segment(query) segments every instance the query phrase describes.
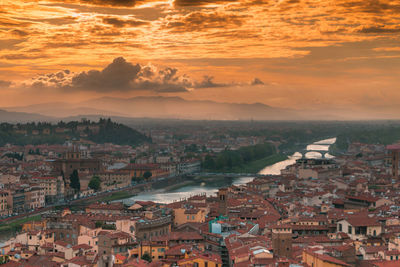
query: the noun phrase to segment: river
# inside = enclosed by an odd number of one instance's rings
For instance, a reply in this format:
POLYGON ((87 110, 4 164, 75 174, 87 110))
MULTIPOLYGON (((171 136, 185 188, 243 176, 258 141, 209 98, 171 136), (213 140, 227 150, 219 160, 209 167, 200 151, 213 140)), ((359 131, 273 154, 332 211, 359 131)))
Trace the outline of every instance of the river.
MULTIPOLYGON (((149 192, 145 192, 138 194, 138 195, 124 200, 124 203, 129 204, 133 204, 135 200, 146 201, 152 201, 160 203, 170 203, 174 201, 189 197, 193 195, 204 194, 211 195, 216 193, 219 188, 231 185, 231 184, 238 185, 246 184, 254 179, 254 177, 240 177, 233 179, 228 183, 225 181, 214 181, 210 183, 201 183, 196 185, 184 186, 178 189, 171 191, 158 190, 149 192)), ((268 175, 279 175, 282 169, 284 169, 288 166, 294 164, 296 160, 301 158, 302 154, 299 152, 295 152, 294 154, 288 157, 289 158, 271 165, 267 166, 258 173, 268 175)), ((322 153, 314 151, 328 151, 330 146, 336 142, 336 138, 331 138, 318 141, 308 145, 306 149, 308 151, 304 156, 308 158, 322 158, 322 153)), ((327 158, 333 158, 327 152, 323 155, 327 158)))

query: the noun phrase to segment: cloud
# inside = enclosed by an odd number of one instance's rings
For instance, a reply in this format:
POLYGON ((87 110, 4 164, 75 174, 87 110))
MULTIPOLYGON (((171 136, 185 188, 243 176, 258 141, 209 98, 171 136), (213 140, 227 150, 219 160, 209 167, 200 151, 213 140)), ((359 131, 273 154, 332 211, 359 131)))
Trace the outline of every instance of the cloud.
POLYGON ((12 83, 9 81, 0 80, 0 88, 8 88, 12 83))
POLYGON ((159 69, 155 66, 151 65, 142 66, 139 64, 133 64, 126 61, 122 56, 114 59, 112 63, 107 66, 102 70, 92 70, 74 73, 67 70, 38 76, 26 85, 36 88, 53 88, 71 91, 79 90, 84 91, 109 92, 118 91, 127 91, 142 90, 156 92, 185 92, 194 85, 189 77, 185 75, 178 75, 178 70, 175 68, 167 67, 163 69, 159 69))
POLYGON ((103 17, 103 22, 107 24, 111 25, 118 28, 127 27, 136 27, 149 24, 149 22, 141 20, 133 19, 129 19, 125 20, 114 17, 105 17, 104 19, 103 17))
POLYGON ((208 88, 223 87, 228 86, 227 84, 217 83, 216 83, 213 81, 214 77, 212 76, 205 75, 204 77, 203 75, 203 80, 200 82, 195 84, 194 88, 208 88))
POLYGON ((370 27, 363 27, 361 30, 357 31, 361 33, 372 34, 389 34, 398 33, 400 32, 400 28, 389 28, 382 26, 383 27, 377 26, 374 26, 370 27))
POLYGON ((64 1, 56 0, 50 0, 53 2, 59 2, 76 3, 86 5, 97 6, 118 7, 133 7, 137 5, 143 4, 149 2, 153 2, 157 0, 68 0, 64 1))
POLYGON ((71 87, 76 88, 99 91, 106 91, 114 89, 121 90, 126 90, 130 89, 130 85, 131 81, 136 79, 139 72, 141 68, 139 64, 134 65, 126 61, 122 56, 113 60, 114 61, 101 71, 95 70, 91 70, 87 72, 82 72, 77 75, 73 77, 71 87))
POLYGON ((264 85, 264 82, 258 78, 257 77, 255 78, 254 79, 251 83, 251 85, 255 86, 256 85, 264 85))
POLYGON ((211 12, 207 13, 199 11, 195 11, 188 14, 184 16, 179 16, 175 15, 166 17, 166 23, 164 27, 171 30, 176 31, 188 32, 199 31, 203 31, 207 29, 219 29, 217 28, 226 29, 231 26, 236 27, 240 27, 243 23, 247 15, 241 15, 231 14, 216 12, 211 12))
POLYGON ((237 2, 237 0, 175 0, 174 3, 177 6, 202 6, 212 4, 222 4, 232 2, 237 2))
POLYGON ((15 35, 21 37, 27 36, 29 33, 25 31, 17 29, 14 29, 9 32, 13 35, 15 35))

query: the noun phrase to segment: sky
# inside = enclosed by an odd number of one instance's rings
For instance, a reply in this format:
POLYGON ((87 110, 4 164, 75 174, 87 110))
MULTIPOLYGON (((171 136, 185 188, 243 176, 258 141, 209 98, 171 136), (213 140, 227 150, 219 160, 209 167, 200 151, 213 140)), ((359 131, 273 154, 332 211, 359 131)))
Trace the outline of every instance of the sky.
POLYGON ((0 0, 0 107, 17 106, 57 101, 78 102, 103 96, 130 97, 147 95, 176 96, 190 100, 206 100, 235 103, 262 103, 270 106, 300 110, 331 111, 346 117, 349 112, 367 117, 378 112, 385 118, 398 118, 400 110, 400 0, 230 0, 63 0, 34 1, 0 0))

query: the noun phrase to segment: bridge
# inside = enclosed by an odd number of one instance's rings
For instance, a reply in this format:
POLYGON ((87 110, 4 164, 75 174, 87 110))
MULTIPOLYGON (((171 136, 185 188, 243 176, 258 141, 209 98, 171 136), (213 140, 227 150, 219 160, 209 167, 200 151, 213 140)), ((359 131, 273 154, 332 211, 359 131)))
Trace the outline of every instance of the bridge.
POLYGON ((316 152, 320 154, 321 154, 321 158, 326 158, 325 155, 326 153, 330 153, 329 152, 328 150, 310 150, 304 149, 300 151, 299 151, 303 156, 303 157, 308 153, 312 152, 316 152))

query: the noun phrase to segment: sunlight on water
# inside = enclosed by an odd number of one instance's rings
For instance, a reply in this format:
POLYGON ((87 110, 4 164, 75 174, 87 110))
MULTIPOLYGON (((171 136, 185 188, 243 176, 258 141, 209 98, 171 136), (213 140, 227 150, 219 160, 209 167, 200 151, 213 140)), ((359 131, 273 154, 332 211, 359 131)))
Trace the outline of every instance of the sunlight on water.
MULTIPOLYGON (((194 195, 203 194, 211 195, 216 193, 221 186, 213 184, 209 184, 202 182, 201 184, 194 186, 186 186, 173 191, 174 192, 165 192, 162 190, 148 192, 144 192, 131 198, 124 200, 125 204, 133 204, 135 200, 148 201, 152 201, 162 203, 171 203, 194 195)), ((302 158, 302 153, 296 152, 286 160, 278 162, 269 166, 267 166, 259 172, 259 174, 270 175, 280 175, 282 169, 284 169, 288 166, 294 164, 296 160, 302 158)), ((321 158, 322 154, 319 152, 311 150, 328 151, 331 144, 335 143, 336 138, 330 138, 332 139, 327 139, 316 142, 307 146, 308 151, 305 156, 309 158, 321 158)), ((253 177, 240 177, 233 180, 233 185, 240 185, 245 184, 253 180, 253 177)), ((325 153, 325 158, 334 158, 329 153, 325 153)), ((228 186, 231 184, 227 184, 223 186, 228 186)))
POLYGON ((286 167, 295 163, 298 158, 299 160, 302 156, 302 154, 298 152, 296 152, 286 160, 282 161, 266 167, 259 172, 259 174, 270 175, 279 175, 281 174, 281 170, 286 168, 286 167))
POLYGON ((331 145, 335 143, 337 138, 336 137, 334 138, 326 139, 315 142, 312 144, 319 145, 331 145))

